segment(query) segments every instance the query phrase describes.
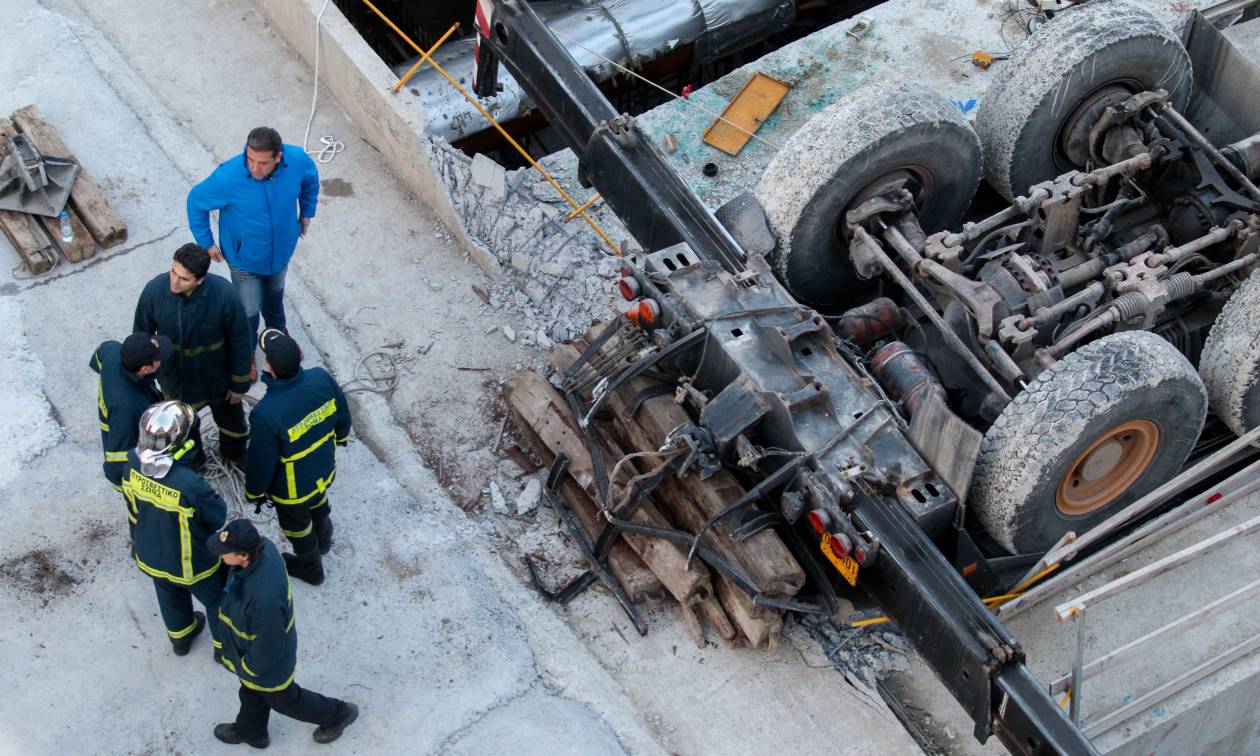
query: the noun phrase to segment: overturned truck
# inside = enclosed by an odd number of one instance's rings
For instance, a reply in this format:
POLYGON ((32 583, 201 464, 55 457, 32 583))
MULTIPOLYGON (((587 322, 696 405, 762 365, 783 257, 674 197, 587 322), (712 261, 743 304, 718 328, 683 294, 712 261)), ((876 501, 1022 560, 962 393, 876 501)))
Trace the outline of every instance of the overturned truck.
POLYGON ((1018 643, 976 595, 1010 588, 1022 568, 1070 532, 1081 533, 1178 473, 1199 439, 1209 408, 1236 434, 1260 424, 1259 280, 1248 277, 1260 253, 1260 134, 1245 134, 1219 148, 1185 116, 1195 73, 1183 42, 1148 11, 1126 0, 1095 0, 1059 13, 1007 61, 981 106, 974 131, 948 99, 908 82, 867 87, 817 115, 782 146, 757 189, 712 215, 694 196, 631 118, 617 114, 524 2, 483 0, 479 7, 478 91, 491 92, 498 62, 507 66, 578 155, 580 180, 597 188, 635 237, 620 287, 631 305, 566 372, 567 401, 586 428, 616 389, 647 375, 678 397, 691 418, 659 441, 686 452, 614 502, 595 434, 587 433, 608 529, 673 540, 739 585, 762 605, 830 615, 843 582, 864 590, 892 618, 974 720, 977 739, 995 734, 1014 753, 1089 753, 1094 749, 1030 674, 1018 643), (774 527, 802 547, 818 601, 775 599, 705 546, 708 529, 720 525, 739 535, 774 527), (748 491, 692 532, 644 525, 630 515, 662 473, 706 477, 723 468, 740 477, 748 491), (1005 203, 996 213, 962 224, 983 174, 1005 203), (577 379, 594 361, 603 375, 588 394, 577 379), (614 339, 635 346, 605 360, 599 350, 614 339))

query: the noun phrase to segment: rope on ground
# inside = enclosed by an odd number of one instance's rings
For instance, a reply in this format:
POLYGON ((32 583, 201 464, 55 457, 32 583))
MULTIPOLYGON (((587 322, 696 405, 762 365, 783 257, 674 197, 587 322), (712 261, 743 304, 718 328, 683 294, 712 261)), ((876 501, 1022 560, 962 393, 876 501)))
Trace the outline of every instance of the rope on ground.
POLYGON ((355 368, 354 379, 343 386, 343 393, 363 392, 386 393, 391 391, 397 386, 399 379, 397 364, 393 355, 382 351, 375 351, 361 358, 355 368), (377 366, 383 363, 384 369, 375 371, 367 364, 375 358, 377 366))

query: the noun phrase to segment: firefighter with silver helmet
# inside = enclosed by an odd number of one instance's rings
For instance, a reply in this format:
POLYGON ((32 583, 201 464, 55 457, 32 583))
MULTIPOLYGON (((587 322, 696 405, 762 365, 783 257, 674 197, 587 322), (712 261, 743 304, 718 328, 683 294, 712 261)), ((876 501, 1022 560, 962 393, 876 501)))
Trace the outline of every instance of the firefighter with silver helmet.
POLYGON ((133 531, 135 560, 139 569, 153 579, 160 612, 176 656, 187 655, 195 637, 206 627, 208 614, 216 660, 220 657, 224 628, 217 614, 226 579, 226 570, 219 557, 206 549, 206 538, 225 525, 227 508, 220 496, 195 472, 180 460, 194 448, 190 436, 196 414, 189 405, 179 401, 165 401, 153 405, 140 417, 138 445, 128 453, 120 481, 133 531), (193 596, 207 609, 205 613, 193 610, 193 596))

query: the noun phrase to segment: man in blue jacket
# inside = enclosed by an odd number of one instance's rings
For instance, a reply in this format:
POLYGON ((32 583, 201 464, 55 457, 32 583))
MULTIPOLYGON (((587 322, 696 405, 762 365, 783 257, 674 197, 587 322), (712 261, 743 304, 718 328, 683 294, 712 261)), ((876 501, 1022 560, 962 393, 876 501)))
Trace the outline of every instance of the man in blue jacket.
POLYGON ((317 586, 325 580, 322 558, 331 548, 333 529, 328 492, 335 475, 335 446, 347 443, 352 418, 344 394, 330 374, 319 366, 302 371, 300 346, 286 334, 270 328, 262 333, 259 342, 265 356, 264 380, 268 389, 251 413, 252 432, 245 470, 245 492, 248 501, 259 502, 269 499, 274 504, 281 529, 293 545, 294 554, 283 554, 290 576, 317 586))
MULTIPOLYGON (((158 368, 157 377, 165 398, 184 401, 197 410, 208 405, 219 429, 221 454, 226 461, 242 466, 249 435, 241 402, 253 381, 254 340, 240 300, 231 284, 222 277, 208 274, 210 259, 207 251, 189 242, 175 252, 170 272, 155 277, 143 289, 135 310, 134 331, 165 336, 173 342, 175 352, 158 368)), ((192 437, 196 444, 191 461, 196 464, 203 460, 199 431, 195 426, 192 437)))
POLYGON ((263 538, 248 519, 236 519, 206 540, 204 545, 232 567, 217 614, 227 629, 222 658, 223 664, 238 676, 240 708, 234 722, 217 724, 212 734, 223 743, 265 748, 269 745, 268 724, 272 709, 297 720, 319 725, 312 734, 316 743, 332 743, 358 717, 359 706, 301 688, 294 680, 297 650, 297 632, 291 586, 278 550, 268 539, 263 538))
POLYGON ((210 176, 192 189, 187 200, 188 223, 194 238, 217 261, 226 260, 255 335, 261 314, 267 327, 286 330, 283 296, 285 276, 299 237, 304 236, 316 212, 319 190, 318 167, 301 147, 284 144, 276 130, 260 126, 249 133, 243 153, 221 164, 210 176), (219 210, 218 243, 211 231, 209 212, 219 210))
POLYGON ((89 362, 89 367, 98 374, 98 423, 101 431, 104 454, 103 470, 108 481, 121 492, 122 475, 128 452, 134 448, 138 439, 140 418, 149 407, 163 398, 154 377, 162 362, 172 356, 172 342, 165 336, 136 332, 122 342, 107 340, 97 347, 89 362))
POLYGON ((206 549, 205 540, 224 524, 227 514, 226 504, 202 478, 179 461, 192 446, 189 437, 195 415, 191 407, 179 401, 163 401, 145 411, 138 426, 138 444, 129 452, 123 467, 122 488, 133 530, 134 558, 138 568, 153 580, 160 610, 175 655, 186 656, 194 639, 207 625, 206 615, 193 610, 192 597, 197 597, 207 611, 217 659, 226 633, 217 616, 226 576, 219 557, 206 549))

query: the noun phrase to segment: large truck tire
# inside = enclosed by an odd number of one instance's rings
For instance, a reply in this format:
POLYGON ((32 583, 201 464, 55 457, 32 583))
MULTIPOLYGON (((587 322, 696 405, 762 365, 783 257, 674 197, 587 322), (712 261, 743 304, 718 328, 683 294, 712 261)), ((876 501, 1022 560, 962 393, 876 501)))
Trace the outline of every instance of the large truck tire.
POLYGON ((1199 373, 1205 385, 1212 410, 1235 434, 1242 435, 1260 425, 1260 277, 1253 273, 1231 296, 1210 330, 1200 358, 1199 373))
POLYGON ((1043 372, 1005 408, 983 438, 968 500, 975 517, 1001 546, 1017 554, 1044 553, 1070 530, 1081 534, 1176 475, 1197 441, 1207 413, 1207 396, 1202 382, 1189 361, 1167 341, 1147 331, 1114 333, 1083 346, 1043 372))
POLYGON ((929 234, 959 222, 977 188, 982 168, 980 142, 955 103, 922 86, 899 82, 888 85, 867 85, 844 96, 842 100, 817 114, 789 138, 765 171, 756 192, 780 241, 770 260, 780 280, 798 300, 829 313, 865 301, 878 285, 874 280, 861 280, 855 273, 845 241, 844 213, 860 202, 895 187, 898 181, 915 194, 920 223, 929 234))
POLYGON ((1040 28, 1000 66, 976 114, 976 128, 984 148, 986 176, 990 185, 1009 200, 1026 192, 1031 185, 1083 167, 1089 155, 1088 131, 1107 106, 1124 100, 1134 93, 1164 89, 1170 93, 1170 102, 1180 110, 1188 103, 1193 83, 1190 58, 1179 38, 1148 9, 1127 0, 1096 0, 1064 10, 1040 28))

